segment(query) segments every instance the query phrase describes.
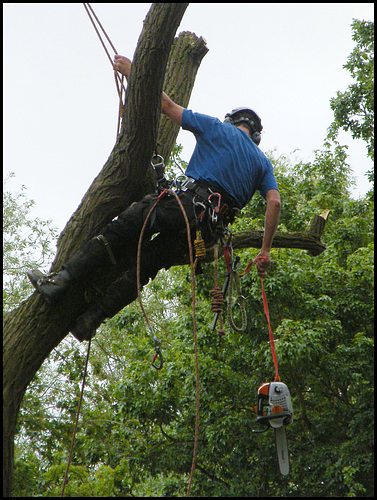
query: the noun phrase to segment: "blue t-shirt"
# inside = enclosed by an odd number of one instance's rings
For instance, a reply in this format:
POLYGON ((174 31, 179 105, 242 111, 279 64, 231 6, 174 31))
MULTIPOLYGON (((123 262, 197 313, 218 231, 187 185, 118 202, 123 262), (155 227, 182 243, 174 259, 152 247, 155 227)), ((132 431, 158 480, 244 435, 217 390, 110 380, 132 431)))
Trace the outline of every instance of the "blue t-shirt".
POLYGON ((265 199, 266 192, 271 189, 278 189, 271 162, 246 133, 231 124, 222 122, 216 118, 184 109, 182 117, 182 128, 191 131, 195 136, 197 143, 185 173, 188 177, 216 184, 230 194, 238 203, 240 208, 244 207, 251 199, 257 189, 265 199))

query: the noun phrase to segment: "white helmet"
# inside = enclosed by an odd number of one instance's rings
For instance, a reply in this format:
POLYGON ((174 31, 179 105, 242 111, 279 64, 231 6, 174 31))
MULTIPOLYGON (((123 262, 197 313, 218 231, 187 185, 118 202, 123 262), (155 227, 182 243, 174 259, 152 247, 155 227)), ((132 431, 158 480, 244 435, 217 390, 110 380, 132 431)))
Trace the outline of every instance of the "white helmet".
POLYGON ((253 141, 256 145, 259 145, 261 138, 261 132, 263 128, 260 117, 250 108, 239 107, 226 114, 224 121, 224 123, 230 123, 236 125, 243 122, 249 126, 251 133, 251 137, 253 141))

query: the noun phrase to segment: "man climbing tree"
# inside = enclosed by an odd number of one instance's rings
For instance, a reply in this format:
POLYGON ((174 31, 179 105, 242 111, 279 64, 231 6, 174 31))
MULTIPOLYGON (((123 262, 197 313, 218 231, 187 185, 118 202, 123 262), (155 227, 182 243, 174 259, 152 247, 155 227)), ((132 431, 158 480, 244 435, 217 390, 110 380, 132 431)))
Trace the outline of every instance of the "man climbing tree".
MULTIPOLYGON (((199 227, 206 245, 212 245, 219 235, 219 226, 224 227, 233 221, 236 213, 250 201, 257 189, 267 201, 263 242, 257 258, 257 269, 260 276, 264 276, 270 265, 270 251, 280 214, 280 195, 271 163, 258 147, 261 139, 262 124, 258 115, 249 108, 237 108, 227 114, 223 123, 216 118, 193 112, 175 103, 163 92, 161 107, 162 113, 183 128, 195 134, 197 144, 186 171, 186 179, 177 188, 177 193, 190 223, 192 238, 199 227)), ((88 281, 97 270, 116 263, 121 258, 127 260, 125 274, 110 285, 100 299, 76 320, 70 331, 80 341, 90 339, 104 319, 111 317, 137 297, 137 278, 136 259, 139 237, 145 220, 153 211, 146 228, 146 242, 143 246, 140 269, 140 281, 142 285, 153 279, 162 267, 169 267, 178 261, 181 254, 187 252, 186 227, 182 210, 175 197, 165 190, 160 194, 147 195, 140 201, 130 206, 64 264, 59 272, 45 275, 37 270, 29 271, 28 276, 33 285, 49 303, 55 303, 75 283, 88 281)), ((131 60, 116 54, 113 67, 128 79, 131 71, 131 60)))

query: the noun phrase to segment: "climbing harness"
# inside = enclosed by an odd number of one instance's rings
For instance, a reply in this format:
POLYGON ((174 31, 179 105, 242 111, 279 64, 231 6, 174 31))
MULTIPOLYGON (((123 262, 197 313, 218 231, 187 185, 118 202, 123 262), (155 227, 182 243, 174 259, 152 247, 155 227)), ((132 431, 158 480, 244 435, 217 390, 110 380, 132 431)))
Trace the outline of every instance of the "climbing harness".
MULTIPOLYGON (((285 428, 288 425, 293 421, 293 409, 290 395, 288 387, 280 381, 278 370, 278 362, 275 349, 275 345, 270 321, 268 305, 262 277, 260 277, 263 303, 269 331, 269 339, 275 370, 274 382, 268 383, 264 383, 259 387, 258 392, 257 406, 255 408, 257 415, 257 422, 266 426, 261 430, 252 430, 256 433, 266 432, 270 427, 274 429, 277 453, 280 472, 284 476, 289 474, 289 462, 288 445, 285 428)), ((242 276, 246 274, 253 264, 262 258, 256 258, 247 267, 242 276)))

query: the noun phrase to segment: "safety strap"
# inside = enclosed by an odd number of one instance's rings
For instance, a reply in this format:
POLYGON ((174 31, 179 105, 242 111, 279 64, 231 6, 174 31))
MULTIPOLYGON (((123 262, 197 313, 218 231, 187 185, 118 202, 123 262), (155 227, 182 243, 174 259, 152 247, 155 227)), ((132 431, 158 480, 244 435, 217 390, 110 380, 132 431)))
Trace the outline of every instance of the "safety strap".
POLYGON ((101 234, 95 237, 95 239, 96 239, 101 242, 102 242, 108 254, 110 260, 113 265, 116 265, 116 260, 109 244, 107 240, 104 236, 104 235, 101 234))

